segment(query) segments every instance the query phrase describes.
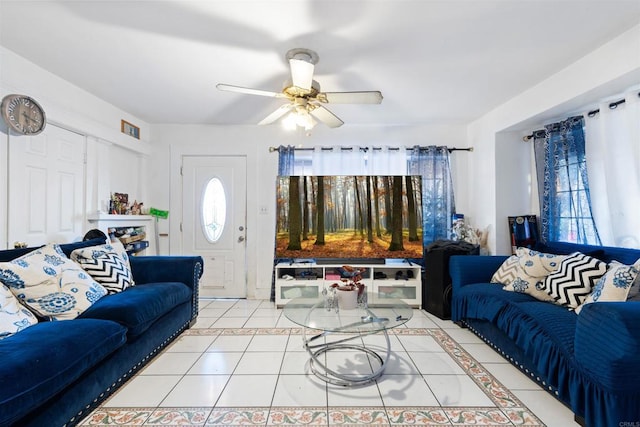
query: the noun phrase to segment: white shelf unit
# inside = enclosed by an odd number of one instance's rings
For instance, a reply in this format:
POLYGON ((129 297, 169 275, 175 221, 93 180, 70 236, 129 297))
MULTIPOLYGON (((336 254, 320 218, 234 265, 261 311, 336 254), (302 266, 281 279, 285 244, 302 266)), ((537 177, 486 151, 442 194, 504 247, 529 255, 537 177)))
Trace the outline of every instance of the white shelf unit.
MULTIPOLYGON (((133 229, 141 230, 145 233, 144 241, 148 241, 148 247, 137 252, 133 255, 155 255, 155 217, 148 215, 122 215, 98 214, 87 218, 91 228, 95 228, 99 229, 110 236, 110 229, 116 229, 123 230, 132 228, 133 229)), ((123 243, 126 249, 128 245, 123 243)))
MULTIPOLYGON (((362 281, 366 286, 369 301, 383 301, 388 298, 400 299, 411 306, 419 308, 422 301, 422 283, 421 266, 404 260, 387 259, 384 264, 367 264, 349 263, 354 267, 362 267, 366 268, 362 281)), ((313 262, 282 262, 275 265, 275 290, 276 306, 281 307, 295 297, 320 298, 322 289, 329 288, 332 283, 340 283, 340 276, 338 269, 344 264, 317 264, 313 262)))

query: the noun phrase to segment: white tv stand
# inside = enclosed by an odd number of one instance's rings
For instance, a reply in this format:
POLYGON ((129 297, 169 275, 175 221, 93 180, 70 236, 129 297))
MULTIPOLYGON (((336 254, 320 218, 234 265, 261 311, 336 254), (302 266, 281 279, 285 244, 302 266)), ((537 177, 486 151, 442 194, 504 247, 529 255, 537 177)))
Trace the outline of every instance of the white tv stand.
MULTIPOLYGON (((385 263, 377 264, 348 263, 354 267, 362 267, 366 268, 362 281, 366 285, 369 301, 382 301, 386 298, 400 299, 411 306, 419 308, 422 301, 422 285, 421 266, 402 259, 386 259, 385 263)), ((275 292, 276 306, 281 307, 293 298, 300 297, 319 298, 323 288, 327 288, 334 283, 341 283, 338 268, 345 264, 317 264, 313 260, 298 262, 280 262, 275 267, 275 292)))

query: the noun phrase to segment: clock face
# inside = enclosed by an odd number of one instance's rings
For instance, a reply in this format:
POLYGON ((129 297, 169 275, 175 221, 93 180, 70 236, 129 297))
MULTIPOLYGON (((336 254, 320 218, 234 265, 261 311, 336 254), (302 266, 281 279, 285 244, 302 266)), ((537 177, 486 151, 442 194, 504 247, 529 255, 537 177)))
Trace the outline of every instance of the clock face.
POLYGON ((0 106, 2 117, 9 127, 20 134, 29 135, 36 135, 43 131, 46 124, 46 117, 43 109, 35 100, 27 96, 12 94, 4 97, 0 106))

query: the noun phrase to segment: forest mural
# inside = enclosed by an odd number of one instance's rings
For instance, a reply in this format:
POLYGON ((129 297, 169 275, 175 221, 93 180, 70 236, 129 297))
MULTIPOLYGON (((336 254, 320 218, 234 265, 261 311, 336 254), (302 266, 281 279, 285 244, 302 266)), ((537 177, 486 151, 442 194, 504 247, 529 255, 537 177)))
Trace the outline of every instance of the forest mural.
POLYGON ((282 176, 277 179, 276 258, 421 258, 423 253, 422 240, 421 176, 282 176))

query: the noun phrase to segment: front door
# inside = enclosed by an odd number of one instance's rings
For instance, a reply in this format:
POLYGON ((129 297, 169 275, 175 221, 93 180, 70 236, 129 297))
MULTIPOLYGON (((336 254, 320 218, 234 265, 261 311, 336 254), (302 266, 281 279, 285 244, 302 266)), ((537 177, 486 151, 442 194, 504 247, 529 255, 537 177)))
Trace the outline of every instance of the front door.
POLYGON ((246 159, 242 156, 182 156, 182 186, 183 200, 182 223, 182 243, 183 253, 187 255, 201 255, 204 260, 204 272, 200 284, 200 295, 207 297, 245 298, 247 294, 246 287, 246 224, 246 159))
POLYGON ((12 248, 15 242, 23 242, 30 246, 35 246, 47 243, 63 243, 76 240, 83 235, 84 214, 83 213, 85 136, 81 135, 50 124, 41 134, 34 136, 11 136, 9 142, 9 192, 8 215, 8 246, 12 248))

